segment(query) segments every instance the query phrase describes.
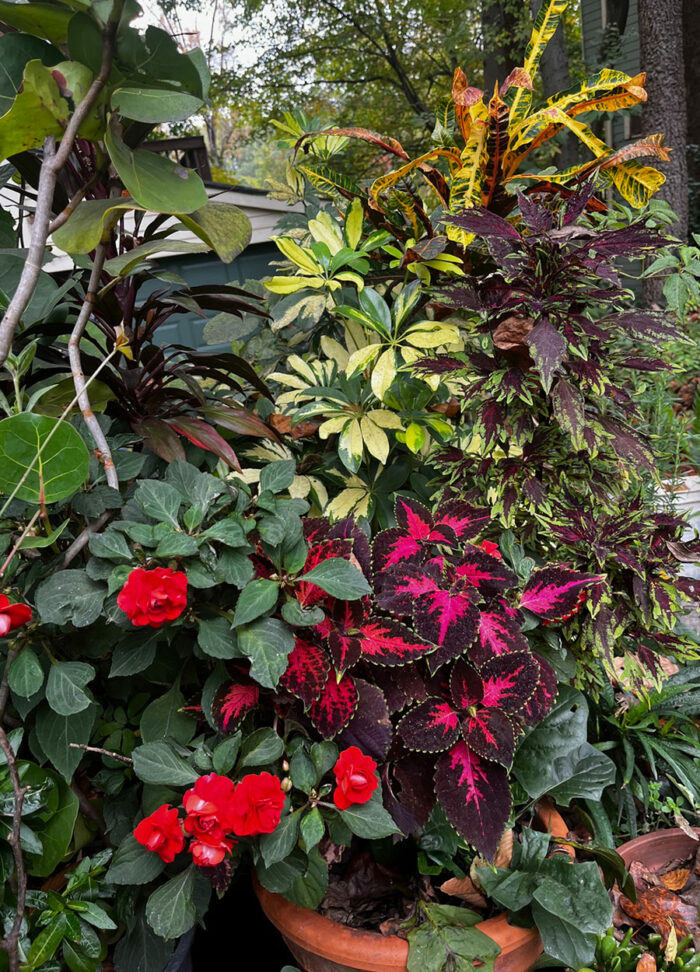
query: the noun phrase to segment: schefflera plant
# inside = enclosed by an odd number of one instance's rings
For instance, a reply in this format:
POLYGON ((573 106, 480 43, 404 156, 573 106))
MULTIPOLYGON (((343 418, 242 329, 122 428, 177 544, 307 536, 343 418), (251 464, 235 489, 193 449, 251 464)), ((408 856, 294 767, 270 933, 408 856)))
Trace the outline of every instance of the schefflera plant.
POLYGON ((447 476, 446 495, 471 501, 488 496, 492 513, 535 560, 555 558, 580 570, 605 574, 587 598, 585 608, 568 622, 563 639, 549 639, 564 675, 594 682, 602 677, 600 661, 614 674, 614 656, 623 656, 628 677, 658 672, 656 654, 692 657, 694 648, 673 630, 690 591, 689 582, 678 576, 680 562, 698 560, 700 547, 696 541, 683 543, 684 519, 661 511, 655 485, 659 480, 652 449, 637 427, 641 417, 625 377, 635 370, 658 371, 670 367, 659 348, 684 336, 667 313, 635 307, 633 293, 624 287, 618 261, 645 258, 668 242, 642 218, 622 228, 608 229, 588 212, 595 186, 589 181, 562 203, 518 193, 518 213, 507 220, 480 207, 450 219, 461 231, 477 236, 491 272, 468 284, 442 293, 442 299, 470 319, 471 347, 464 354, 432 356, 418 363, 419 373, 440 374, 462 384, 462 415, 473 423, 460 448, 445 449, 438 461, 447 476))
MULTIPOLYGON (((532 651, 523 627, 525 619, 553 626, 579 609, 582 594, 600 584, 601 577, 550 564, 533 571, 525 585, 505 562, 494 540, 476 540, 494 529, 488 509, 450 500, 431 512, 417 501, 400 497, 395 506, 396 527, 378 533, 372 546, 351 519, 332 525, 325 520, 306 519, 303 529, 309 550, 304 570, 310 579, 297 585, 295 596, 301 618, 287 666, 273 690, 254 684, 254 673, 238 660, 230 682, 221 685, 213 701, 212 718, 222 733, 233 734, 256 712, 284 712, 291 725, 302 725, 312 738, 335 739, 341 747, 357 746, 380 765, 384 804, 406 835, 424 826, 437 801, 456 830, 485 857, 492 860, 511 812, 509 770, 520 735, 547 715, 557 695, 556 675, 547 661, 532 651), (317 566, 345 559, 360 567, 372 593, 350 600, 312 583, 317 566)), ((259 553, 254 558, 258 577, 267 577, 275 566, 259 553)))

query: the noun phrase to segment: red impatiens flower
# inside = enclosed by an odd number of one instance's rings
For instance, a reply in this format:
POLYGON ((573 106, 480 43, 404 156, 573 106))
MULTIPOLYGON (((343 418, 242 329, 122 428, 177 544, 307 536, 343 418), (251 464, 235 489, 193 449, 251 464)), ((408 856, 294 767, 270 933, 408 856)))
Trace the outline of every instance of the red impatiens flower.
POLYGON ((356 746, 351 746, 340 753, 339 757, 333 769, 337 782, 337 787, 333 795, 334 804, 341 810, 346 810, 353 804, 363 804, 369 801, 378 784, 376 773, 377 764, 372 758, 366 755, 356 746))
POLYGON ((244 777, 235 789, 232 807, 234 833, 240 836, 251 836, 273 832, 280 822, 282 809, 285 801, 285 794, 279 778, 267 772, 263 772, 257 775, 253 774, 244 777))
POLYGON ((184 847, 184 837, 178 817, 178 809, 167 805, 162 805, 138 824, 133 833, 136 840, 149 850, 158 854, 164 862, 169 863, 173 861, 175 857, 184 847))
POLYGON ((484 540, 475 545, 480 549, 494 557, 501 562, 503 560, 498 544, 488 540, 484 540))
POLYGON ((226 855, 231 851, 236 842, 230 839, 223 838, 217 841, 208 839, 202 837, 191 841, 189 849, 195 864, 201 867, 214 867, 221 863, 226 855))
POLYGON ((11 603, 6 595, 0 595, 0 637, 7 635, 10 631, 27 623, 31 620, 31 610, 28 605, 19 603, 11 603))
POLYGON ((167 568, 156 567, 149 570, 138 568, 132 570, 117 598, 118 606, 123 610, 135 626, 145 626, 158 627, 180 616, 187 606, 187 578, 185 573, 167 568))
POLYGON ((185 830, 199 840, 211 845, 218 845, 233 828, 233 807, 234 783, 227 777, 211 773, 199 777, 193 788, 187 791, 183 798, 183 805, 187 815, 184 825, 185 830))

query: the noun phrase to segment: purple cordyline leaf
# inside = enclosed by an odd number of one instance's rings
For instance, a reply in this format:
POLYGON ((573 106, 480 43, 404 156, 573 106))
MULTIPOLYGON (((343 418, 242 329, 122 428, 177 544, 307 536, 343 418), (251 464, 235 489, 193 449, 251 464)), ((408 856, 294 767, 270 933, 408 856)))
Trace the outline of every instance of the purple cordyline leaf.
POLYGON ((559 331, 554 327, 548 318, 542 317, 526 337, 526 342, 530 348, 545 392, 550 391, 555 374, 560 371, 567 349, 566 341, 559 331))
POLYGON ((309 708, 309 715, 314 726, 324 738, 332 738, 348 725, 356 710, 358 703, 358 693, 353 679, 346 675, 338 680, 338 673, 331 669, 321 693, 309 708))
POLYGON ((424 752, 440 752, 448 749, 458 741, 460 734, 460 716, 449 703, 441 699, 429 698, 429 699, 410 710, 401 720, 398 726, 398 734, 409 749, 424 752))
POLYGON ((450 822, 462 837, 471 844, 488 860, 493 860, 502 834, 510 815, 511 797, 507 773, 503 767, 484 759, 469 749, 463 741, 458 741, 453 748, 439 757, 435 774, 435 789, 438 800, 450 822))
POLYGON ((540 670, 538 683, 532 696, 524 707, 517 715, 520 720, 527 725, 537 725, 551 709, 556 699, 558 690, 556 675, 553 668, 546 660, 534 655, 533 657, 540 670))
POLYGON ((305 707, 309 706, 319 697, 325 686, 330 668, 330 664, 324 650, 317 645, 298 636, 295 640, 295 646, 289 656, 287 669, 279 682, 287 691, 301 699, 305 707))
POLYGON ((218 730, 224 733, 233 733, 239 726, 247 714, 255 708, 259 699, 259 686, 249 683, 225 683, 215 695, 212 705, 212 719, 218 730))
POLYGON ((363 752, 379 762, 386 758, 392 741, 393 729, 386 701, 380 689, 374 685, 359 678, 353 679, 358 695, 358 704, 354 716, 338 737, 338 745, 342 748, 356 746, 363 752))
POLYGON ((451 216, 446 221, 469 233, 484 237, 495 237, 505 240, 521 241, 520 235, 516 229, 503 218, 482 207, 475 207, 455 216, 451 216))
POLYGON ((404 665, 426 656, 435 651, 435 645, 423 641, 404 625, 389 619, 374 619, 364 624, 360 630, 359 635, 361 641, 363 660, 384 666, 404 665))
POLYGON ((633 256, 649 249, 658 249, 666 240, 657 229, 647 227, 639 223, 614 230, 604 230, 596 234, 594 248, 597 254, 603 256, 633 256))
POLYGON ((564 620, 572 615, 580 606, 580 595, 587 588, 603 579, 600 575, 590 575, 558 566, 546 566, 533 572, 522 593, 519 606, 530 611, 546 621, 555 622, 564 620))
POLYGON ((521 624, 518 616, 510 616, 501 610, 482 610, 480 613, 478 638, 470 648, 468 652, 469 660, 478 667, 490 659, 516 651, 527 651, 529 647, 528 642, 521 629, 521 624))

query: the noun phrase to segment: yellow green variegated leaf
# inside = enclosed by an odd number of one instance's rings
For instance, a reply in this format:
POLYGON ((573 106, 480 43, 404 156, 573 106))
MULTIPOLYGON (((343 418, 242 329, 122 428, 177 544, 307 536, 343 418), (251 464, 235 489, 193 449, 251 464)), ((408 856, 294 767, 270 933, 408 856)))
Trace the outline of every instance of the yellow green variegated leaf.
POLYGON ((348 198, 357 196, 363 198, 365 194, 362 189, 351 180, 342 174, 326 166, 318 164, 313 167, 306 165, 299 165, 295 168, 305 176, 313 188, 320 193, 333 196, 342 195, 348 198))
POLYGON ((595 135, 588 126, 581 122, 575 120, 555 106, 542 109, 542 119, 550 121, 547 125, 540 128, 537 135, 529 141, 525 135, 522 142, 518 141, 508 150, 504 159, 504 175, 506 180, 514 175, 522 160, 535 149, 550 139, 562 128, 566 128, 576 135, 597 158, 610 155, 612 151, 609 146, 595 135))
POLYGON ((648 203, 650 198, 666 181, 665 175, 658 170, 651 167, 644 166, 634 159, 630 159, 606 170, 622 197, 635 208, 642 208, 648 203))
POLYGON ((317 275, 323 271, 321 265, 314 255, 312 251, 304 249, 294 240, 288 237, 278 237, 273 239, 278 248, 283 254, 287 258, 303 270, 308 272, 313 275, 317 275))
POLYGON ((368 452, 383 464, 386 464, 389 452, 389 441, 387 436, 383 429, 376 425, 368 415, 363 415, 360 420, 360 425, 363 442, 368 452))
POLYGON ((299 356, 297 355, 292 355, 287 358, 287 365, 292 368, 309 383, 315 385, 317 382, 317 377, 310 365, 299 356))
POLYGON ((363 449, 363 439, 359 419, 353 419, 347 426, 339 437, 338 444, 338 454, 341 461, 346 468, 352 472, 357 472, 361 464, 363 449))
POLYGON ((352 271, 342 271, 335 274, 334 281, 341 281, 355 284, 360 292, 364 289, 364 281, 361 275, 352 271))
POLYGON ((351 419, 350 415, 346 414, 341 416, 330 419, 321 424, 318 430, 319 437, 325 440, 331 435, 341 433, 351 419))
POLYGON ((422 449, 425 442, 425 429, 416 423, 412 422, 408 426, 405 433, 405 443, 412 453, 417 453, 422 449))
POLYGON ((351 481, 357 481, 360 485, 346 488, 325 507, 324 513, 334 521, 348 517, 351 513, 357 517, 362 516, 368 516, 371 499, 371 494, 367 485, 356 477, 351 477, 351 481))
POLYGON ((379 357, 373 369, 371 377, 371 384, 372 390, 378 399, 383 400, 386 393, 396 377, 398 366, 397 355, 392 347, 382 353, 379 357))
POLYGON ((342 233, 339 227, 327 212, 321 211, 315 219, 311 219, 308 224, 309 231, 316 242, 320 242, 325 244, 333 256, 343 247, 344 243, 342 233))
POLYGON ((600 168, 605 170, 628 160, 643 157, 654 157, 667 162, 670 158, 669 149, 664 146, 664 136, 660 132, 646 136, 615 151, 601 163, 600 168))
MULTIPOLYGON (((533 27, 532 33, 526 49, 523 69, 530 78, 534 78, 543 52, 555 32, 561 17, 568 5, 568 0, 543 0, 533 27)), ((511 119, 515 122, 526 116, 530 108, 532 97, 532 91, 522 87, 517 87, 511 106, 511 119)))
POLYGON ((384 409, 373 409, 367 414, 375 424, 383 428, 394 429, 402 429, 402 423, 399 416, 394 412, 384 409))
POLYGON ((452 326, 444 326, 436 322, 426 322, 426 325, 415 325, 405 332, 403 339, 416 348, 435 348, 445 344, 452 343, 459 339, 459 334, 456 328, 452 326))
MULTIPOLYGON (((464 209, 473 208, 481 203, 486 163, 488 124, 485 118, 476 118, 471 127, 469 139, 461 155, 461 166, 451 178, 449 208, 450 213, 457 213, 464 209)), ((474 238, 473 234, 469 234, 448 223, 447 235, 451 239, 466 245, 474 238)))
POLYGON ((309 381, 294 375, 291 375, 285 372, 274 372, 267 376, 269 380, 275 381, 286 386, 300 390, 308 387, 309 381))
POLYGON ((373 333, 368 336, 361 323, 350 319, 345 321, 344 332, 345 341, 348 351, 351 353, 370 344, 375 344, 379 343, 379 337, 373 333))
POLYGON ((336 362, 340 368, 346 368, 349 358, 349 353, 340 342, 324 334, 320 340, 321 349, 326 356, 336 362))
POLYGON ((352 377, 365 369, 377 356, 381 350, 381 344, 370 344, 352 353, 349 358, 346 365, 346 373, 348 377, 352 377))
POLYGON ((348 247, 355 250, 359 243, 362 235, 363 221, 363 208, 359 199, 353 199, 346 213, 344 228, 345 238, 348 247))
POLYGON ((424 261, 424 265, 436 270, 458 276, 465 276, 466 274, 462 267, 456 264, 462 262, 459 258, 455 258, 450 254, 444 254, 443 256, 430 260, 424 261))
POLYGON ((395 170, 384 175, 375 180, 370 189, 369 197, 371 206, 376 209, 381 209, 379 198, 380 194, 388 189, 417 169, 430 170, 426 162, 441 157, 447 158, 457 167, 460 161, 457 150, 438 148, 425 153, 395 170))
POLYGON ((318 289, 323 287, 326 282, 323 277, 289 276, 276 276, 268 280, 263 282, 265 287, 273 293, 286 294, 294 293, 307 287, 318 289))

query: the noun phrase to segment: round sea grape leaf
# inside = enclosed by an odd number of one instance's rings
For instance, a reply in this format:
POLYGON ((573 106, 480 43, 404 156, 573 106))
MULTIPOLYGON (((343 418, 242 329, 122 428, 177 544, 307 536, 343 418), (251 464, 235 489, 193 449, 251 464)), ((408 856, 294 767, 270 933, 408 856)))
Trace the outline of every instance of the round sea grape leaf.
POLYGON ((16 493, 17 498, 32 503, 55 503, 77 492, 88 477, 90 456, 87 446, 75 428, 64 422, 59 424, 55 419, 30 413, 22 413, 0 421, 0 493, 12 494, 31 465, 31 471, 16 493), (40 448, 42 453, 36 458, 40 448))

